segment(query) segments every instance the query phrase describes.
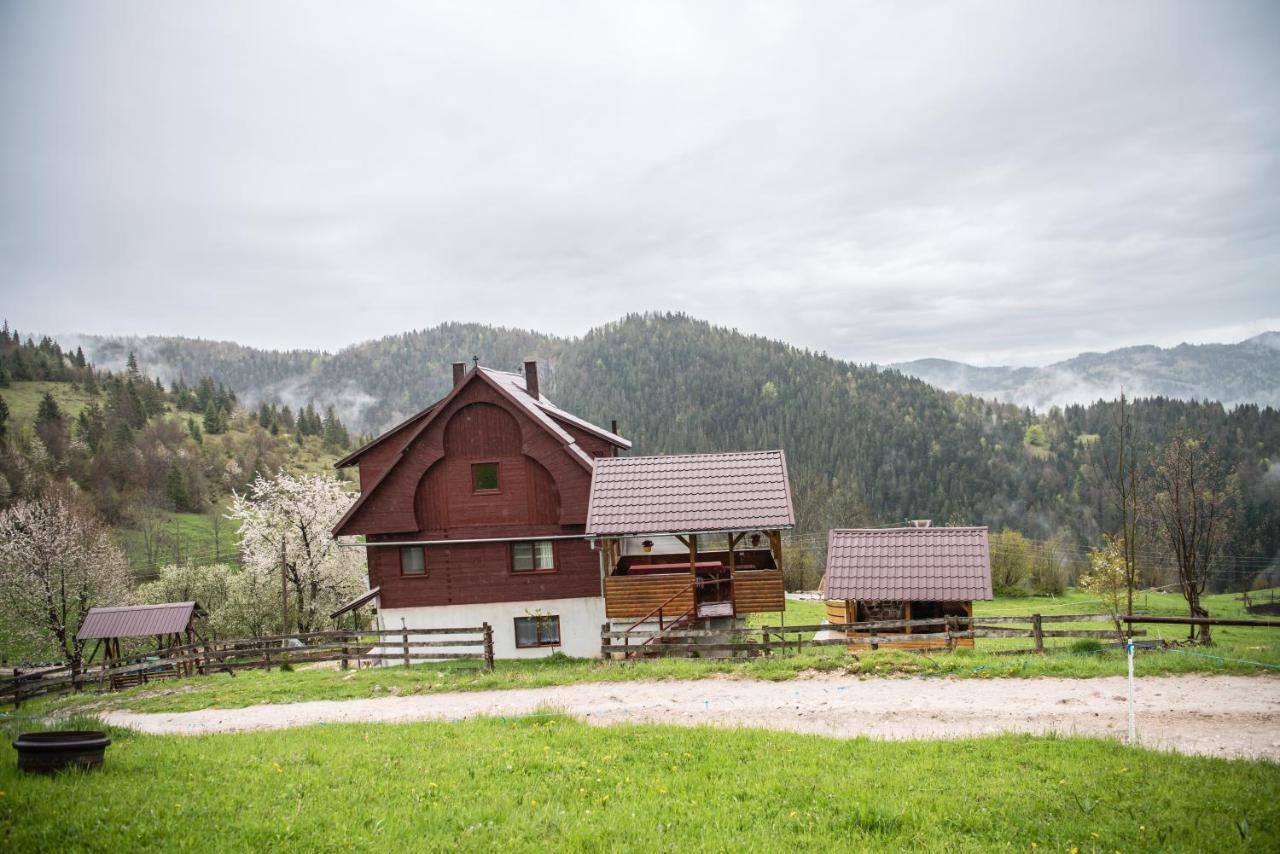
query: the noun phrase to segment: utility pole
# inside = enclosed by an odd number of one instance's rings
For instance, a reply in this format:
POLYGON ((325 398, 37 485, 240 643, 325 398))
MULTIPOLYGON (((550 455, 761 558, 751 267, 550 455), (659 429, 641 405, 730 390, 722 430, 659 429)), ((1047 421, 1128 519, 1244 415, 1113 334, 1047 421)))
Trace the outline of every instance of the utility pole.
POLYGON ((288 634, 289 622, 288 587, 287 583, 286 542, 282 532, 280 555, 281 588, 282 602, 282 634, 288 634))

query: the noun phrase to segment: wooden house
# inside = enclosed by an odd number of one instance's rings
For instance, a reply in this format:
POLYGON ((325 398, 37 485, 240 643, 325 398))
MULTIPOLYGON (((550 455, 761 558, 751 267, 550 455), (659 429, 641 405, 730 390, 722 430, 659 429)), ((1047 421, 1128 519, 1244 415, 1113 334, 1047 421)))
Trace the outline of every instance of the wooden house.
POLYGON ((334 536, 365 535, 370 593, 355 602, 375 606, 381 628, 430 628, 493 625, 495 655, 508 658, 544 655, 557 650, 576 656, 598 656, 604 609, 599 556, 586 536, 585 526, 594 465, 631 446, 626 439, 558 408, 540 393, 537 362, 525 362, 523 375, 455 363, 453 388, 445 397, 338 462, 338 467, 358 465, 361 496, 334 529, 334 536))
MULTIPOLYGON (((826 606, 827 621, 836 624, 882 620, 913 620, 953 616, 972 617, 974 600, 991 600, 992 594, 988 533, 986 527, 934 527, 924 520, 905 528, 883 529, 836 529, 829 531, 826 568, 820 587, 826 606)), ((920 649, 946 645, 944 641, 911 639, 911 627, 893 630, 877 630, 876 635, 901 635, 902 641, 880 645, 889 648, 920 649)), ((972 639, 956 641, 958 645, 973 646, 972 639)), ((935 633, 940 629, 930 628, 921 631, 935 633)))
POLYGON ((615 631, 642 628, 648 632, 696 623, 732 627, 753 612, 781 612, 784 608, 781 532, 795 525, 784 452, 775 451, 614 458, 596 460, 587 517, 587 530, 602 551, 606 615, 615 631))

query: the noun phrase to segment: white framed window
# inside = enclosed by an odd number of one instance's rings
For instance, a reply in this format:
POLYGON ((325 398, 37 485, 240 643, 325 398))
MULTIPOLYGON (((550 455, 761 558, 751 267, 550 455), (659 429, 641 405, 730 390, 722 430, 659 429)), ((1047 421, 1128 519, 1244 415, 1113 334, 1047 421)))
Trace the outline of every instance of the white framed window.
POLYGON ((515 636, 517 648, 530 648, 560 645, 560 625, 558 615, 519 617, 515 618, 515 636))
POLYGON ((513 542, 511 548, 511 566, 513 572, 555 571, 555 552, 553 540, 534 540, 530 541, 513 542))
POLYGON ((425 558, 425 548, 421 546, 402 546, 400 550, 400 570, 402 575, 426 575, 425 558))

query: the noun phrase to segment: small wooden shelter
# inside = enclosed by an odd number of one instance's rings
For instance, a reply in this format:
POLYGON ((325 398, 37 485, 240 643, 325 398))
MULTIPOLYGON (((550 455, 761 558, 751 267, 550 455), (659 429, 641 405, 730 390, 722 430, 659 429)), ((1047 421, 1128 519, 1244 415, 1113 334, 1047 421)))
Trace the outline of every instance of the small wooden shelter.
MULTIPOLYGON (((167 649, 194 643, 199 636, 194 621, 207 615, 196 601, 182 602, 135 606, 90 608, 77 636, 81 640, 93 640, 97 641, 85 664, 90 663, 101 647, 107 660, 122 658, 120 639, 155 636, 157 653, 164 653, 167 649)), ((188 672, 192 666, 188 664, 183 666, 188 672)))
MULTIPOLYGON (((914 620, 953 617, 972 618, 972 601, 992 599, 988 530, 984 527, 933 527, 926 519, 905 528, 881 529, 832 529, 828 535, 827 564, 820 588, 825 601, 828 622, 839 624, 873 621, 914 620)), ((903 640, 880 645, 887 648, 922 649, 946 646, 944 640, 913 640, 911 626, 898 629, 875 631, 875 635, 901 635, 903 640)), ((959 639, 957 645, 972 647, 973 639, 959 639)), ((940 629, 928 628, 921 631, 936 634, 940 629)))

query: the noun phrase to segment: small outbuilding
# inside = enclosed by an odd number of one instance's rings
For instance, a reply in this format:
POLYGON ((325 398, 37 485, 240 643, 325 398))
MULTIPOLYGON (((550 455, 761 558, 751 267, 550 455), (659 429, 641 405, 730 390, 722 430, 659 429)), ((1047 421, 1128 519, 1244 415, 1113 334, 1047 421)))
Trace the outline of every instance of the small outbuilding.
MULTIPOLYGON (((826 569, 820 585, 828 622, 838 624, 873 621, 913 620, 952 617, 972 618, 974 600, 992 600, 991 574, 988 530, 984 527, 934 527, 922 520, 904 528, 880 529, 834 529, 829 531, 826 569)), ((901 635, 903 640, 879 646, 886 648, 919 649, 945 647, 945 641, 934 639, 912 639, 912 627, 875 631, 876 636, 901 635)), ((955 644, 972 647, 973 639, 958 639, 955 644)), ((919 633, 939 633, 939 628, 923 628, 919 633)))
POLYGON ((194 624, 196 620, 207 615, 196 601, 149 605, 116 607, 94 607, 89 610, 77 635, 77 639, 97 641, 86 662, 92 661, 100 646, 107 660, 122 658, 120 642, 124 638, 156 637, 157 652, 162 653, 171 648, 193 643, 199 636, 194 624))

